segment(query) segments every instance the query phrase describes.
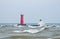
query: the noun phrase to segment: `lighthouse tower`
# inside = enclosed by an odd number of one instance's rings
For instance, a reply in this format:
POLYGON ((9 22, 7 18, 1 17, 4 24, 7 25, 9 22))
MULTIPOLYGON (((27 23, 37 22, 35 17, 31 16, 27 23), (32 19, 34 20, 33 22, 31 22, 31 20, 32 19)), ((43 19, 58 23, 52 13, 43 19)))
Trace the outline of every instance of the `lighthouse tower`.
POLYGON ((20 21, 20 25, 24 25, 24 16, 25 15, 21 14, 20 21))
POLYGON ((18 27, 19 25, 26 26, 26 24, 24 22, 24 15, 22 13, 20 16, 20 24, 19 22, 18 27))

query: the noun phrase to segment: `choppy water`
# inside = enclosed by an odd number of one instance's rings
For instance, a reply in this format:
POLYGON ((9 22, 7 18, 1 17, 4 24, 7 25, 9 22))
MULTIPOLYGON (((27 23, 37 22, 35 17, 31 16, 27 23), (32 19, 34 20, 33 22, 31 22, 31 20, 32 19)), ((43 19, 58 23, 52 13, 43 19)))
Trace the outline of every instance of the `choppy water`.
MULTIPOLYGON (((3 25, 5 24, 1 25, 0 23, 0 39, 60 39, 60 26, 59 28, 60 25, 56 25, 52 27, 49 28, 37 33, 33 33, 35 34, 26 32, 25 33, 23 32, 19 32, 17 33, 12 31, 17 31, 15 30, 21 31, 26 29, 30 29, 27 27, 16 27, 10 24, 11 25, 7 24, 9 25, 3 25), (57 26, 57 27, 56 28, 56 26, 57 26)), ((48 25, 51 26, 53 25, 48 25)), ((38 27, 37 29, 39 29, 38 27)))

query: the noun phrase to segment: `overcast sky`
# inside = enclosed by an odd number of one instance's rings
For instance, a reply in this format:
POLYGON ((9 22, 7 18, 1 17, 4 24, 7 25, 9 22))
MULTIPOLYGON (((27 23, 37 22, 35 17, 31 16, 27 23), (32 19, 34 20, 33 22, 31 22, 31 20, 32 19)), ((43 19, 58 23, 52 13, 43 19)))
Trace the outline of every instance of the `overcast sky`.
POLYGON ((44 22, 49 23, 60 23, 60 0, 0 0, 0 23, 19 23, 20 17, 21 12, 23 15, 24 13, 24 17, 25 23, 35 23, 39 22, 39 19, 42 19, 44 22))

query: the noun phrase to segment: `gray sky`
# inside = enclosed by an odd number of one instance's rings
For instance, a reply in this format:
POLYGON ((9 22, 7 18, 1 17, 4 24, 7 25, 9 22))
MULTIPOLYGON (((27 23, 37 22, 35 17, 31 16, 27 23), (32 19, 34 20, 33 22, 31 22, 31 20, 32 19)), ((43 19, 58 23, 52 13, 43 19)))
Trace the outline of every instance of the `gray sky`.
POLYGON ((19 17, 22 11, 23 15, 24 13, 24 19, 25 17, 24 21, 25 19, 25 23, 34 23, 39 22, 39 19, 42 19, 44 22, 49 23, 60 23, 60 0, 0 0, 0 23, 19 23, 20 18, 19 20, 20 17, 19 17))

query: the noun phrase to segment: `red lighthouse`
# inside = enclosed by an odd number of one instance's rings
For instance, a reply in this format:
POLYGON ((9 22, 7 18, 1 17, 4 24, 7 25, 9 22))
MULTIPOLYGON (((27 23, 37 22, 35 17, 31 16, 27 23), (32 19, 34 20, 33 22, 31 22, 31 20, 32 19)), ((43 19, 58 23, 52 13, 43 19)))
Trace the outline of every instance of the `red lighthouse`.
POLYGON ((20 24, 23 25, 24 25, 24 15, 22 13, 20 19, 20 24))
POLYGON ((16 26, 23 25, 21 26, 26 26, 26 24, 24 22, 24 15, 22 13, 20 16, 20 23, 16 26))
POLYGON ((24 22, 24 15, 22 13, 20 16, 20 23, 16 25, 18 26, 21 25, 23 26, 27 26, 26 25, 24 22))

